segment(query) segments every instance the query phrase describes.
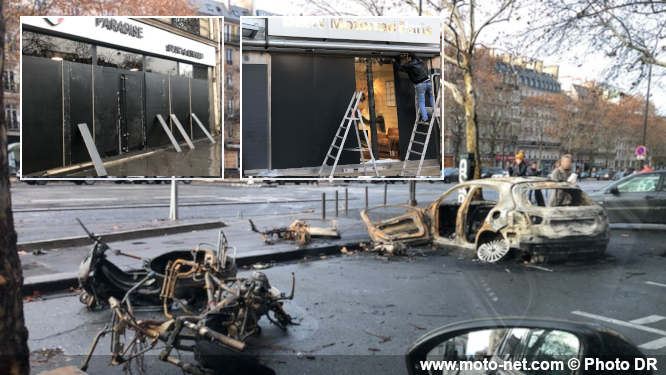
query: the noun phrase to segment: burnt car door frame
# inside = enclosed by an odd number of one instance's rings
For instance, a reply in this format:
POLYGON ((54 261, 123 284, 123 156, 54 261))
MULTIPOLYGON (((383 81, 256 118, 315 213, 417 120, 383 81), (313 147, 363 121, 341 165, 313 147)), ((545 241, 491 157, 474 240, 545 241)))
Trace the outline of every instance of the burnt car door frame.
POLYGON ((502 203, 502 191, 495 187, 481 184, 477 183, 464 183, 456 186, 445 193, 441 196, 427 208, 429 215, 432 219, 432 229, 434 242, 441 245, 451 245, 473 250, 476 250, 476 240, 482 231, 481 228, 475 235, 475 240, 472 242, 468 241, 466 235, 468 211, 471 202, 475 192, 479 189, 491 189, 497 191, 498 195, 498 201, 495 206, 496 207, 502 203), (442 202, 452 194, 457 194, 460 189, 468 189, 463 201, 459 206, 456 212, 455 233, 453 239, 441 236, 439 230, 440 214, 439 209, 442 202))

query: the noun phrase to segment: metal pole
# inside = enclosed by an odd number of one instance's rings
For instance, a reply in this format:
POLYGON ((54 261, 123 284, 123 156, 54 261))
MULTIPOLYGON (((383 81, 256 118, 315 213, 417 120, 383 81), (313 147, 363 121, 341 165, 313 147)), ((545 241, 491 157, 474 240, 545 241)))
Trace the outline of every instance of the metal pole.
POLYGON ((645 109, 644 120, 644 124, 642 138, 642 145, 645 146, 646 142, 647 125, 648 119, 649 106, 650 94, 651 79, 652 69, 652 64, 650 64, 649 67, 648 80, 647 93, 645 109))
POLYGON ((383 204, 386 205, 387 203, 387 189, 388 185, 386 182, 384 185, 384 195, 383 204))
POLYGON ((347 217, 348 213, 348 188, 345 188, 345 198, 344 196, 345 201, 344 205, 345 209, 345 214, 347 217))
POLYGON ((335 194, 335 216, 338 217, 339 212, 339 203, 338 196, 338 192, 336 189, 335 194))
POLYGON ((422 0, 419 0, 419 16, 422 16, 422 0))
POLYGON ((326 200, 325 193, 322 193, 322 219, 326 219, 326 200))
POLYGON ((178 181, 174 178, 176 177, 172 177, 171 184, 171 193, 170 210, 169 219, 172 220, 177 220, 178 218, 178 181))
POLYGON ((416 206, 417 204, 415 191, 416 181, 410 179, 409 184, 409 199, 407 203, 408 205, 412 206, 416 206))
POLYGON ((368 206, 368 188, 366 185, 365 190, 365 207, 367 210, 368 206))
MULTIPOLYGON (((368 102, 370 121, 370 140, 372 144, 371 151, 375 159, 379 159, 378 144, 377 125, 375 109, 374 82, 373 77, 372 62, 372 58, 367 58, 366 63, 366 67, 368 90, 368 102)), ((356 128, 355 131, 359 131, 356 128)))

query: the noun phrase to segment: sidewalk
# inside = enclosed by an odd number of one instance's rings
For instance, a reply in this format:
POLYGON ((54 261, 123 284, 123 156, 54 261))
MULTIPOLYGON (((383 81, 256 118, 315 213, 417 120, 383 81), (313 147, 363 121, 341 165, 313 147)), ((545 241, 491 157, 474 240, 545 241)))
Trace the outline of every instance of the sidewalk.
MULTIPOLYGON (((108 176, 116 177, 136 176, 140 177, 147 176, 217 177, 221 177, 221 145, 218 139, 214 145, 206 138, 193 141, 195 148, 191 150, 185 142, 180 145, 182 150, 179 154, 172 145, 155 148, 151 148, 129 153, 105 158, 102 160, 108 176)), ((43 173, 35 173, 25 177, 98 177, 94 167, 91 162, 47 171, 43 173)))
MULTIPOLYGON (((365 225, 356 209, 346 216, 337 217, 341 239, 314 239, 310 244, 300 247, 295 243, 290 241, 278 242, 272 245, 263 243, 260 234, 251 231, 248 220, 240 220, 226 224, 222 229, 228 240, 229 245, 237 248, 237 263, 242 266, 260 262, 264 263, 285 261, 324 254, 338 253, 343 246, 355 246, 362 242, 370 242, 365 225)), ((31 294, 35 291, 43 292, 60 290, 78 286, 77 276, 79 264, 90 249, 90 246, 77 246, 44 251, 40 254, 24 253, 20 255, 23 268, 24 283, 23 290, 24 294, 31 294)), ((211 229, 156 237, 113 242, 108 243, 112 249, 118 249, 126 253, 146 258, 153 258, 168 251, 193 249, 200 243, 217 244, 219 229, 211 229)), ((291 225, 295 219, 320 218, 320 213, 290 215, 253 220, 259 230, 291 225)), ((108 259, 124 270, 138 269, 142 267, 142 261, 122 256, 115 256, 111 253, 107 253, 108 259)), ((329 214, 328 219, 337 219, 329 214)))

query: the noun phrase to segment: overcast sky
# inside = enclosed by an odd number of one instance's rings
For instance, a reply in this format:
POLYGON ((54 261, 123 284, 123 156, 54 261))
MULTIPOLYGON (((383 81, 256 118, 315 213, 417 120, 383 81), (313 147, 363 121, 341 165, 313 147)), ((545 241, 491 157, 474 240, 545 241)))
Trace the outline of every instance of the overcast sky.
MULTIPOLYGON (((571 61, 571 56, 534 56, 543 61, 545 65, 560 65, 560 77, 570 76, 586 80, 603 81, 604 70, 608 63, 607 57, 602 54, 588 56, 584 62, 579 66, 571 61)), ((305 15, 304 0, 254 0, 255 8, 285 15, 305 15)), ((659 110, 661 115, 666 115, 666 75, 663 68, 655 66, 653 70, 653 79, 651 87, 651 98, 659 110), (657 73, 662 72, 661 77, 657 73)), ((501 30, 509 34, 519 33, 526 24, 519 22, 503 22, 485 30, 480 39, 481 43, 497 48, 508 48, 500 41, 495 41, 497 32, 501 30)), ((645 95, 647 85, 645 81, 632 91, 630 91, 631 85, 630 80, 621 78, 614 82, 607 82, 629 93, 640 93, 645 95)), ((402 14, 395 14, 395 16, 416 16, 416 11, 402 14)), ((328 0, 332 4, 338 3, 345 0, 328 0)), ((357 12, 362 16, 363 9, 359 8, 357 12)))

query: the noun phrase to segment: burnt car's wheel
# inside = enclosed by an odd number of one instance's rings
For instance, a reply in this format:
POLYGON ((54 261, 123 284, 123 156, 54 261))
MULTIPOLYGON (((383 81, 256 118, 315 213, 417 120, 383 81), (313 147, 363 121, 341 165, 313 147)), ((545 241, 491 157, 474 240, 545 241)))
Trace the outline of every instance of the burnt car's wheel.
POLYGON ((444 179, 444 183, 450 183, 451 181, 449 177, 445 177, 444 179))
POLYGON ((510 249, 508 244, 505 239, 500 236, 492 239, 479 245, 477 251, 477 255, 480 260, 484 262, 493 263, 498 261, 504 258, 508 254, 510 249))

